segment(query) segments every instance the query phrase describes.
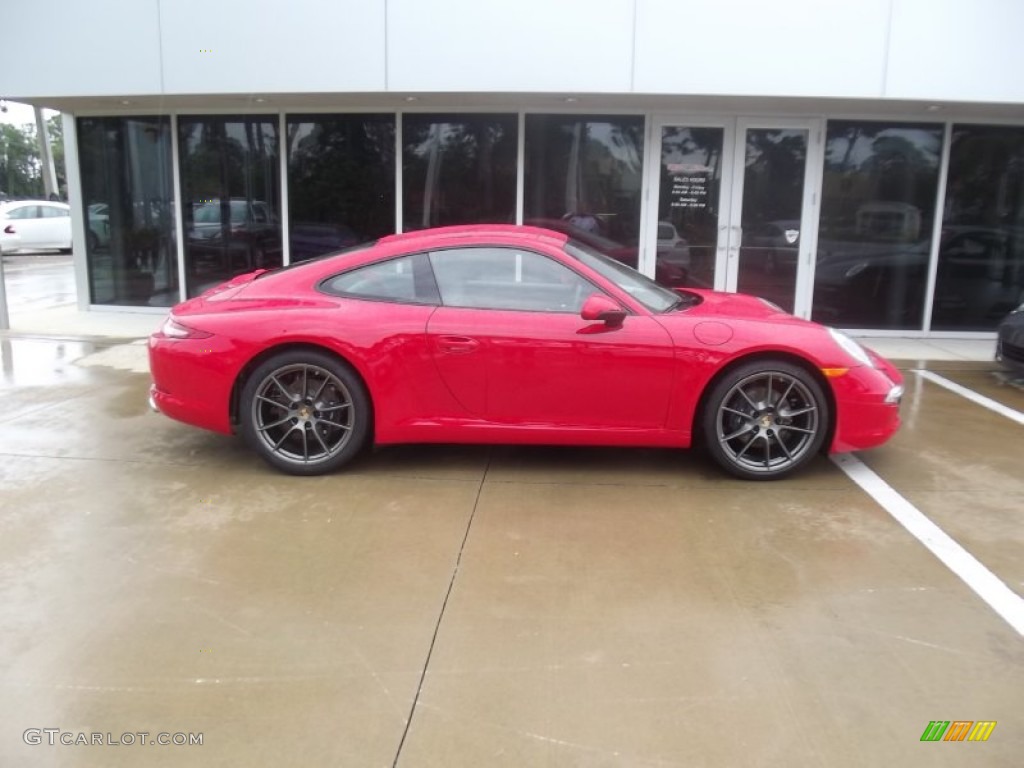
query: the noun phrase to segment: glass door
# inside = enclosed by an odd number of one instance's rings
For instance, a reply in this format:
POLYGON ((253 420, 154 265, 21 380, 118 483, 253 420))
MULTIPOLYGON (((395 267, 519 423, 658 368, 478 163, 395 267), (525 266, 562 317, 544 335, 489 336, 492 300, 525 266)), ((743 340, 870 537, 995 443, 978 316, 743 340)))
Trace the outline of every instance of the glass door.
POLYGON ((816 223, 816 180, 821 174, 813 171, 821 162, 819 121, 768 121, 738 120, 733 168, 725 282, 725 289, 760 296, 797 315, 809 317, 816 223))
POLYGON ((722 289, 726 287, 727 234, 729 197, 723 193, 732 179, 733 131, 732 121, 708 123, 666 121, 654 121, 653 150, 649 155, 648 176, 654 192, 645 216, 644 249, 641 270, 664 285, 722 289))

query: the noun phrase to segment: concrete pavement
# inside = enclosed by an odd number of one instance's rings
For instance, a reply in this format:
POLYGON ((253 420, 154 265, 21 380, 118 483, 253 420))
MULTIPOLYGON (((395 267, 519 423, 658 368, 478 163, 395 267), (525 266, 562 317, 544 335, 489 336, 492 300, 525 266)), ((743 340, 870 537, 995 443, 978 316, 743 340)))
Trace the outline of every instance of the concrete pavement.
MULTIPOLYGON (((109 349, 97 342, 15 338, 6 342, 0 423, 0 766, 643 766, 828 765, 1017 766, 1024 749, 1024 641, 1015 631, 830 462, 823 459, 792 480, 762 486, 730 480, 696 454, 676 451, 415 447, 380 449, 343 473, 321 478, 291 478, 269 470, 236 440, 182 426, 145 409, 146 375, 92 363, 109 349), (994 720, 999 723, 986 743, 921 743, 922 731, 934 719, 994 720), (60 745, 82 733, 121 740, 202 733, 202 745, 60 745), (26 744, 27 729, 58 729, 57 744, 26 744)), ((904 429, 892 444, 860 457, 966 546, 1019 596, 1024 592, 1020 427, 911 374, 904 429)), ((1024 410, 1024 392, 1000 384, 988 364, 944 363, 936 369, 1024 410)))

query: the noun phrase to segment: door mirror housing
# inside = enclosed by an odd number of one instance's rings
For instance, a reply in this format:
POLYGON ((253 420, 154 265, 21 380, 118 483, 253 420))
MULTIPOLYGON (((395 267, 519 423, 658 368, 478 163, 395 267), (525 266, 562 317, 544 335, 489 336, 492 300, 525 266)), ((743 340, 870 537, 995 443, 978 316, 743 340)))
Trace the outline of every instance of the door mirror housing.
POLYGON ((593 293, 584 302, 580 314, 584 320, 604 322, 607 326, 621 326, 627 314, 623 308, 603 294, 593 293))

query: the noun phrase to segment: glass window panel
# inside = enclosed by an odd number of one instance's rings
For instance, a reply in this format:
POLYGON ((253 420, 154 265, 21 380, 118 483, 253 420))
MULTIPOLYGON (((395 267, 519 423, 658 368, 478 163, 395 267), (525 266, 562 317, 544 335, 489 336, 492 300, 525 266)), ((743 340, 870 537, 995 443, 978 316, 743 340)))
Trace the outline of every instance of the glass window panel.
POLYGON ((955 125, 953 130, 932 317, 932 330, 991 331, 1008 312, 1024 301, 1024 126, 955 125))
POLYGON ((388 114, 359 114, 355 115, 291 115, 287 119, 290 260, 296 262, 395 233, 395 117, 388 114))
POLYGON ((793 312, 802 220, 804 181, 808 134, 805 129, 773 129, 751 128, 746 131, 743 196, 741 215, 741 233, 737 285, 737 291, 764 297, 788 312, 793 312))
POLYGON ((179 151, 184 212, 186 281, 189 296, 193 296, 234 276, 260 268, 272 268, 281 266, 282 252, 279 217, 280 197, 277 118, 273 116, 204 116, 179 118, 179 151))
POLYGON ((644 118, 635 116, 526 115, 524 223, 561 231, 635 269, 638 259, 644 118))
POLYGON ((662 130, 659 190, 659 215, 655 279, 661 284, 671 286, 687 285, 713 289, 718 238, 718 224, 724 130, 718 127, 696 127, 664 126, 662 130))
POLYGON ((86 248, 91 302, 95 304, 150 306, 170 306, 180 301, 171 158, 171 133, 169 119, 161 117, 91 117, 77 119, 77 126, 84 214, 86 225, 86 248))
POLYGON ((812 314, 813 319, 827 324, 853 328, 920 329, 922 324, 943 131, 938 125, 829 120, 826 139, 824 175, 812 314))
POLYGON ((403 202, 404 232, 437 226, 478 223, 515 223, 517 166, 517 119, 515 115, 407 114, 402 117, 403 155, 403 202))
POLYGON ((585 299, 596 291, 595 287, 575 272, 549 258, 532 252, 503 248, 466 248, 431 252, 431 262, 443 302, 448 306, 488 309, 563 312, 579 313, 585 299))

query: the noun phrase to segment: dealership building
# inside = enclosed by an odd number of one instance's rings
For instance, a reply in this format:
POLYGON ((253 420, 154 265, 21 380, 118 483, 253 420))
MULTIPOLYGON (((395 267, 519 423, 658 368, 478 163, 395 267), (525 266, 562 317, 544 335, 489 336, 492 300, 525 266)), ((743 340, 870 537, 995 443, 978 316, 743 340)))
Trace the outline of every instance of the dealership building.
MULTIPOLYGON (((296 262, 391 233, 452 224, 491 222, 536 224, 569 233, 666 284, 755 293, 803 317, 858 331, 906 336, 990 335, 1001 317, 1024 300, 1024 71, 1024 4, 1015 0, 776 0, 294 0, 275 4, 251 0, 54 0, 45 6, 45 33, 8 35, 0 51, 0 97, 61 110, 79 297, 82 308, 165 308, 238 273, 296 262)), ((11 29, 38 29, 44 11, 24 3, 4 9, 11 29)))

